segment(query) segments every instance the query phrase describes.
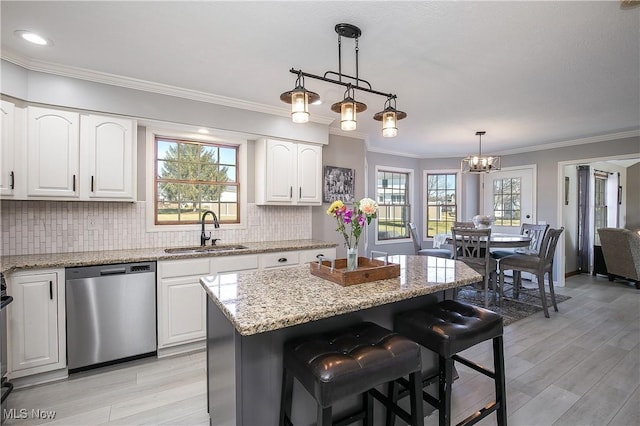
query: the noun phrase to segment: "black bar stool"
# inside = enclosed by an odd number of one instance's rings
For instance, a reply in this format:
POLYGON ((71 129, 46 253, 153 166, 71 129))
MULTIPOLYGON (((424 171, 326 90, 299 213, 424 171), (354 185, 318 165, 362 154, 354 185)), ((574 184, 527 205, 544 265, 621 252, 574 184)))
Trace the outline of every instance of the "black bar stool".
POLYGON ((420 348, 417 343, 392 331, 370 322, 364 322, 356 325, 324 334, 315 335, 293 340, 285 343, 283 361, 283 377, 279 425, 291 425, 291 417, 294 377, 299 381, 317 402, 317 426, 332 425, 332 405, 339 400, 348 396, 362 394, 362 409, 346 416, 333 424, 344 425, 361 420, 367 425, 373 425, 373 397, 379 400, 410 425, 423 425, 423 417, 420 382, 421 368, 420 348), (390 382, 408 375, 407 385, 411 399, 411 411, 410 415, 373 387, 390 382))
MULTIPOLYGON (((396 317, 394 327, 397 332, 414 340, 439 355, 438 374, 422 379, 422 387, 429 385, 437 380, 439 384, 439 394, 437 399, 423 391, 423 399, 439 410, 439 426, 449 426, 451 421, 451 399, 454 361, 459 362, 493 379, 495 384, 496 400, 463 420, 459 425, 473 425, 494 411, 497 413, 497 423, 501 426, 507 424, 506 407, 506 395, 503 344, 503 318, 498 314, 486 309, 452 300, 446 300, 424 308, 403 313, 396 317), (493 339, 494 370, 493 372, 467 359, 461 357, 457 354, 479 343, 490 339, 493 339)), ((390 385, 390 397, 394 402, 406 395, 406 391, 399 393, 397 383, 407 386, 407 381, 402 379, 390 385)), ((394 424, 395 417, 388 414, 388 424, 394 424)))

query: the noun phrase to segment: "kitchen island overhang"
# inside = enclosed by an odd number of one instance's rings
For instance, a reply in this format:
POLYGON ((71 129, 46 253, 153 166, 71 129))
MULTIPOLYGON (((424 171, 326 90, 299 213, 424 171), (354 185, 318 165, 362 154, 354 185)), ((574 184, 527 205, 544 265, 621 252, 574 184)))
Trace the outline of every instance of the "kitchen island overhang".
MULTIPOLYGON (((310 274, 308 265, 281 269, 239 273, 228 273, 200 278, 201 283, 207 294, 207 365, 208 409, 212 425, 277 425, 282 369, 282 348, 285 341, 291 338, 329 330, 365 320, 375 322, 389 329, 393 329, 393 318, 397 313, 436 302, 444 297, 444 291, 480 281, 481 276, 462 263, 453 260, 422 256, 391 256, 388 261, 400 264, 400 277, 345 287, 310 274)), ((309 395, 294 403, 293 415, 304 424, 315 422, 315 403, 309 395)), ((343 408, 358 401, 357 397, 352 401, 346 400, 343 408)), ((306 392, 295 392, 300 395, 306 392)))

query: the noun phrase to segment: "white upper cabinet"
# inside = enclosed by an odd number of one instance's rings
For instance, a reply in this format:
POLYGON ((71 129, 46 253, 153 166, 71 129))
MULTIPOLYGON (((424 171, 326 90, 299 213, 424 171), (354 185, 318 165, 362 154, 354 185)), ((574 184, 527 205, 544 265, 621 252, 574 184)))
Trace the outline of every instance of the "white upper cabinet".
MULTIPOLYGON (((89 114, 85 115, 77 112, 31 106, 27 108, 27 160, 16 165, 17 173, 27 174, 26 199, 134 201, 136 197, 136 120, 89 114)), ((26 197, 14 196, 11 198, 20 199, 26 197)), ((9 194, 2 191, 3 197, 9 194)))
POLYGON ((83 176, 82 189, 90 199, 102 198, 109 199, 135 199, 134 180, 136 167, 135 163, 134 122, 129 119, 91 115, 81 116, 82 142, 86 160, 83 164, 87 169, 83 176))
POLYGON ((321 189, 322 169, 322 147, 317 145, 267 139, 256 141, 256 203, 264 205, 320 205, 322 201, 321 189))
POLYGON ((15 191, 15 147, 15 108, 14 104, 3 100, 0 105, 1 123, 0 164, 0 195, 7 196, 13 196, 15 191))
POLYGON ((322 202, 322 147, 317 145, 298 144, 297 180, 298 186, 298 204, 320 205, 322 202))
POLYGON ((34 196, 76 198, 80 195, 78 187, 80 154, 79 125, 79 113, 29 106, 28 111, 28 196, 34 196))

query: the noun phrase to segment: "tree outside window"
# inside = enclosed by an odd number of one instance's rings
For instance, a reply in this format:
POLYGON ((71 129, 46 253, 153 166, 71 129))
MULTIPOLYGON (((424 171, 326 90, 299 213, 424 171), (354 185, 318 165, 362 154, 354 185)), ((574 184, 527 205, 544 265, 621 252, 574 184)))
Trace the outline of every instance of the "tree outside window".
POLYGON ((204 211, 211 210, 216 213, 221 223, 239 223, 239 212, 238 150, 236 146, 209 143, 199 141, 179 140, 160 137, 155 138, 155 198, 156 202, 155 221, 156 225, 169 224, 191 224, 198 223, 204 211))
POLYGON ((438 234, 448 233, 457 219, 457 175, 454 173, 427 173, 426 178, 426 197, 427 201, 426 210, 426 233, 427 237, 432 237, 438 234))

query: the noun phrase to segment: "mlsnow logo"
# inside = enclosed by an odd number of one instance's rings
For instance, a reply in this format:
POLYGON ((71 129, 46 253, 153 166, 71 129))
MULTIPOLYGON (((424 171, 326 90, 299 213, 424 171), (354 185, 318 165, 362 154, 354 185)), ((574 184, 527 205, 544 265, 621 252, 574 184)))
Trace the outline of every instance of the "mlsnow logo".
POLYGON ((5 419, 16 419, 20 420, 29 419, 33 419, 50 420, 54 419, 56 415, 56 411, 52 410, 30 409, 32 410, 24 409, 11 408, 13 409, 4 409, 3 412, 5 419))

